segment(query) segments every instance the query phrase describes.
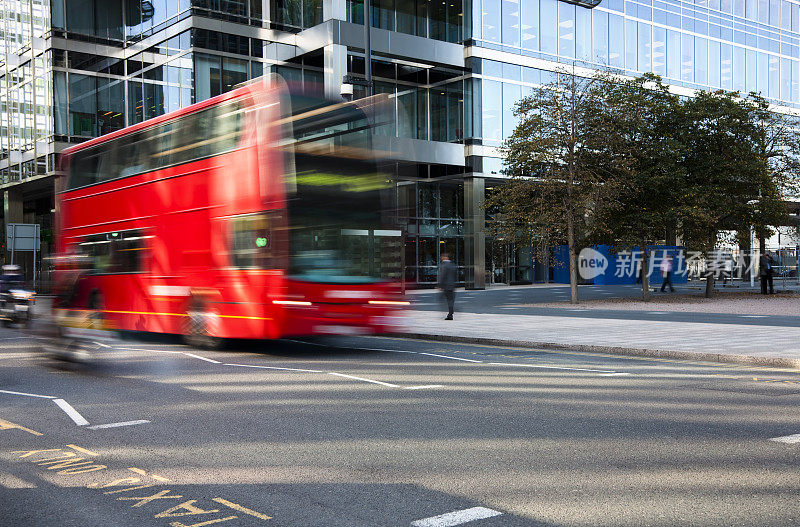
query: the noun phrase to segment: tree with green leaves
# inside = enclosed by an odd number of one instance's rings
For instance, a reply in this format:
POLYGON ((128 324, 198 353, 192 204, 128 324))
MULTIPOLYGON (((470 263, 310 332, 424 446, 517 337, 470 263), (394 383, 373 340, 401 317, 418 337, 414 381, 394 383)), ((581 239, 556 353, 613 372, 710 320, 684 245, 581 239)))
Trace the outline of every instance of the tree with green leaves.
POLYGON ((599 243, 628 248, 640 247, 642 261, 642 299, 649 301, 649 246, 665 239, 666 230, 675 230, 678 220, 673 206, 680 191, 681 179, 680 163, 684 155, 684 144, 680 135, 680 99, 669 91, 658 76, 650 73, 634 79, 624 79, 608 84, 603 102, 604 111, 598 113, 600 127, 606 140, 598 145, 597 157, 612 171, 604 184, 605 206, 596 211, 600 218, 593 226, 592 238, 599 243))
MULTIPOLYGON (((711 93, 702 92, 682 103, 684 127, 681 132, 687 148, 683 163, 682 195, 675 205, 679 220, 680 233, 686 245, 705 252, 713 251, 725 231, 749 232, 751 225, 762 237, 770 233, 770 226, 784 224, 788 218, 783 202, 789 194, 796 192, 800 164, 797 159, 798 135, 790 118, 774 112, 763 98, 755 94, 743 99, 736 93, 719 91, 711 93)), ((712 296, 715 273, 708 271, 705 296, 712 296)))
POLYGON ((489 225, 492 233, 509 242, 535 244, 539 257, 548 258, 551 245, 567 243, 572 304, 578 302, 577 248, 585 239, 600 199, 605 168, 597 163, 596 144, 601 138, 598 134, 598 103, 609 79, 605 73, 586 78, 560 71, 553 82, 535 89, 518 103, 515 109, 518 125, 502 147, 506 172, 510 180, 487 198, 485 205, 488 210, 496 209, 500 212, 489 225))

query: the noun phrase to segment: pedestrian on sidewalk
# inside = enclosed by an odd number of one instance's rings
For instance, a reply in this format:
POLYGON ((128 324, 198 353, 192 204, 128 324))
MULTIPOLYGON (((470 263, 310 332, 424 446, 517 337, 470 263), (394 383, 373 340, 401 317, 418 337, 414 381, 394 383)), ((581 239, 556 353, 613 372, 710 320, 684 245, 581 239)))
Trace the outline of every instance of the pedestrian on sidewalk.
POLYGON ((671 292, 675 291, 671 280, 671 276, 673 271, 673 261, 671 255, 667 254, 662 260, 660 265, 660 269, 662 274, 663 280, 661 288, 661 293, 665 292, 665 288, 668 284, 671 292))
POLYGON ((773 277, 774 270, 773 262, 774 262, 771 256, 768 252, 764 252, 761 256, 759 262, 759 273, 761 284, 761 294, 768 294, 767 286, 769 286, 769 294, 774 294, 773 277))
POLYGON ((453 320, 454 308, 456 273, 456 267, 447 253, 442 253, 441 258, 441 262, 438 271, 438 286, 442 292, 448 308, 448 313, 445 320, 453 320))

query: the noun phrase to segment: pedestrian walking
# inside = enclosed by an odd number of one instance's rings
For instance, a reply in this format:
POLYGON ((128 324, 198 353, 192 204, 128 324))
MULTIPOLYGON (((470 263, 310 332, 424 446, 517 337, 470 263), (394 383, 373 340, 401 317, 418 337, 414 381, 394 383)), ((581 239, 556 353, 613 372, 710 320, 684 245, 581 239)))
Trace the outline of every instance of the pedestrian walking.
POLYGON ((441 256, 441 262, 438 271, 438 286, 442 292, 448 308, 448 313, 445 320, 453 320, 454 308, 456 273, 456 266, 450 259, 448 254, 444 253, 441 256))
POLYGON ((774 294, 773 276, 774 272, 774 261, 769 253, 765 252, 761 256, 759 260, 759 273, 761 285, 761 294, 774 294))
POLYGON ((675 291, 671 280, 671 276, 673 271, 673 261, 671 256, 668 253, 662 260, 660 266, 660 270, 662 274, 663 280, 661 288, 661 292, 665 292, 665 288, 668 284, 671 292, 675 291))

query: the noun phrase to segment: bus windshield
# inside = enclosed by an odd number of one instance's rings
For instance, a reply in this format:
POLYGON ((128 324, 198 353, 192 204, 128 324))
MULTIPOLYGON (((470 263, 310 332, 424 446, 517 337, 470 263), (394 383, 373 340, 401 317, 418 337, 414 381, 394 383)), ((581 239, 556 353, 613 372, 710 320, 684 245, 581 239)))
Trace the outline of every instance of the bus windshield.
POLYGON ((324 283, 369 283, 381 280, 397 280, 400 275, 400 230, 391 228, 390 220, 391 179, 378 171, 371 147, 371 129, 363 112, 352 105, 334 105, 329 112, 320 113, 310 110, 312 103, 309 99, 293 100, 293 114, 302 116, 304 111, 313 115, 313 119, 296 119, 293 124, 294 150, 294 169, 289 177, 289 188, 293 190, 288 204, 290 251, 289 275, 296 279, 324 283))

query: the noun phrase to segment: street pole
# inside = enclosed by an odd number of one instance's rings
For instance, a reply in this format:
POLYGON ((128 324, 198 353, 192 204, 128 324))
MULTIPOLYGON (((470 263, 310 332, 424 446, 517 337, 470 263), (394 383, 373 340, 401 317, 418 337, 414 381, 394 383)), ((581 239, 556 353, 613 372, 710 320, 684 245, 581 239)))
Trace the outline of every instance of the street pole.
POLYGON ((365 72, 365 79, 367 83, 366 94, 368 97, 373 95, 372 77, 371 58, 371 0, 364 0, 364 36, 365 44, 364 48, 365 72))
POLYGON ((755 262, 754 256, 755 252, 754 237, 754 230, 751 226, 750 231, 750 253, 749 257, 750 263, 749 267, 750 283, 751 288, 755 287, 754 286, 755 262))

